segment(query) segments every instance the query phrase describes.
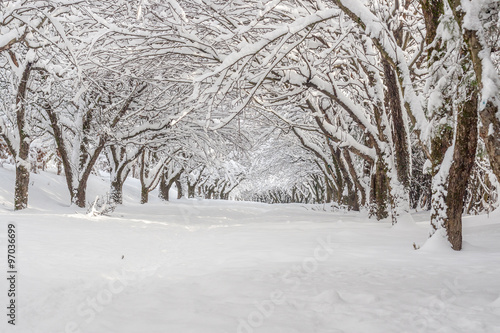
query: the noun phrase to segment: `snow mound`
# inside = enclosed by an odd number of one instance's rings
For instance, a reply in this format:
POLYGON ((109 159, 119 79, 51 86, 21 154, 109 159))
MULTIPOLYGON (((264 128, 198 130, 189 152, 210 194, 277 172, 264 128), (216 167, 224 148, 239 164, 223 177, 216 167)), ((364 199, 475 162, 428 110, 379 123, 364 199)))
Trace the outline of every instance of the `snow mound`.
POLYGON ((442 229, 439 229, 427 240, 419 250, 420 252, 441 253, 453 253, 455 252, 451 247, 450 243, 448 242, 447 237, 446 230, 442 229))

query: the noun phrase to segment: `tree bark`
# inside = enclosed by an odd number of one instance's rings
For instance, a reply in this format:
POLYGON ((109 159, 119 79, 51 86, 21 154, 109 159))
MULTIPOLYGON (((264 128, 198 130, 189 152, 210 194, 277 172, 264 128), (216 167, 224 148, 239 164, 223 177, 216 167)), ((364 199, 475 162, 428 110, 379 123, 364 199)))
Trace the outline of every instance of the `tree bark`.
POLYGON ((166 173, 163 173, 159 186, 159 198, 165 201, 169 201, 169 193, 170 189, 174 183, 178 180, 183 170, 181 170, 175 175, 169 179, 167 178, 166 173))
POLYGON ((386 110, 389 110, 389 116, 392 121, 392 138, 396 163, 396 168, 398 180, 404 187, 407 192, 409 192, 409 188, 411 171, 411 161, 410 148, 408 144, 408 140, 403 113, 399 87, 394 70, 389 62, 382 56, 382 63, 384 71, 384 79, 387 89, 385 97, 386 110))
MULTIPOLYGON (((459 50, 462 61, 458 78, 460 85, 455 92, 451 83, 444 89, 439 87, 438 82, 446 79, 447 73, 438 73, 449 69, 447 67, 458 70, 455 65, 440 61, 447 51, 447 45, 436 37, 441 18, 444 13, 444 1, 421 1, 429 37, 426 39, 430 46, 428 53, 429 69, 435 72, 432 83, 437 89, 444 101, 440 107, 433 111, 433 119, 439 126, 435 131, 431 141, 431 156, 433 167, 433 186, 431 223, 435 231, 443 227, 446 231, 448 240, 453 250, 462 250, 462 219, 464 199, 475 158, 478 136, 478 96, 479 92, 477 82, 464 82, 471 70, 474 63, 470 53, 465 45, 459 50), (458 98, 466 98, 465 101, 454 101, 458 94, 458 98), (456 115, 456 124, 454 124, 454 115, 456 115), (453 154, 451 159, 449 153, 453 154)), ((455 20, 460 24, 461 18, 454 9, 460 5, 460 1, 450 1, 451 8, 455 11, 455 20)))
POLYGON ((141 186, 141 204, 145 204, 148 203, 149 196, 149 192, 147 188, 143 186, 141 186))
POLYGON ((359 211, 359 206, 364 206, 366 203, 366 195, 365 190, 359 181, 355 168, 350 155, 349 151, 345 150, 343 152, 344 158, 348 167, 348 169, 349 173, 357 191, 361 194, 361 198, 358 205, 358 209, 354 209, 352 210, 359 211))
POLYGON ((110 197, 112 202, 116 204, 123 204, 123 185, 124 181, 119 177, 115 177, 111 182, 111 192, 110 197))
POLYGON ((25 165, 18 162, 16 168, 15 188, 15 192, 14 209, 17 210, 21 210, 27 208, 28 204, 28 195, 29 189, 30 173, 29 169, 25 167, 25 165))
POLYGON ((165 201, 169 201, 169 192, 171 185, 173 182, 169 184, 166 180, 165 172, 164 174, 163 172, 159 185, 159 197, 160 199, 165 201))
POLYGON ((111 195, 110 193, 111 201, 115 204, 123 204, 123 186, 124 182, 127 178, 130 172, 130 167, 129 169, 128 165, 124 165, 116 171, 116 174, 111 181, 111 195))
POLYGON ((448 239, 454 250, 462 250, 462 216, 464 199, 468 183, 474 163, 475 159, 477 144, 477 123, 478 119, 477 110, 477 92, 472 85, 467 96, 471 97, 458 112, 457 119, 457 130, 452 167, 451 165, 448 181, 448 189, 446 199, 447 212, 444 224, 447 231, 448 239))
POLYGON ((371 200, 370 215, 375 217, 379 220, 389 217, 388 206, 389 198, 388 200, 389 193, 388 189, 389 183, 385 164, 379 160, 376 164, 376 168, 375 173, 372 174, 371 185, 371 194, 370 196, 371 200))
POLYGON ((195 193, 196 183, 192 184, 191 185, 188 181, 187 187, 188 193, 188 198, 193 198, 195 197, 195 193))
POLYGON ((179 179, 176 179, 175 182, 177 189, 177 199, 181 199, 183 196, 183 192, 181 183, 179 179))
POLYGON ((72 200, 78 207, 82 208, 86 208, 86 192, 88 180, 94 166, 100 154, 104 148, 105 144, 105 140, 102 138, 100 138, 99 143, 92 155, 88 154, 84 157, 86 164, 81 166, 85 168, 80 179, 79 178, 78 183, 73 193, 74 193, 72 200))
POLYGON ((497 107, 495 107, 489 100, 486 106, 482 111, 478 112, 481 120, 480 135, 483 140, 485 144, 485 147, 489 157, 489 160, 492 170, 496 177, 499 182, 500 180, 500 122, 496 115, 499 112, 497 107))
MULTIPOLYGON (((500 101, 497 101, 497 105, 494 104, 491 98, 486 101, 482 101, 483 105, 479 105, 479 116, 481 121, 481 125, 479 133, 485 144, 485 147, 488 154, 491 167, 493 172, 500 182, 500 120, 497 116, 500 112, 499 106, 500 101)), ((468 52, 470 56, 476 77, 476 82, 478 86, 478 96, 484 88, 483 77, 483 62, 480 53, 485 51, 485 46, 481 42, 476 31, 471 30, 462 27, 464 35, 464 40, 468 48, 468 52)), ((450 1, 454 9, 455 16, 460 26, 462 26, 462 20, 464 13, 461 11, 460 2, 450 1)))
POLYGON ((31 63, 28 62, 23 72, 16 96, 16 117, 19 136, 19 151, 17 152, 16 161, 16 174, 15 185, 14 208, 16 210, 21 210, 27 208, 28 204, 30 174, 29 151, 31 141, 26 129, 26 123, 25 114, 26 110, 25 105, 26 94, 31 70, 31 63))

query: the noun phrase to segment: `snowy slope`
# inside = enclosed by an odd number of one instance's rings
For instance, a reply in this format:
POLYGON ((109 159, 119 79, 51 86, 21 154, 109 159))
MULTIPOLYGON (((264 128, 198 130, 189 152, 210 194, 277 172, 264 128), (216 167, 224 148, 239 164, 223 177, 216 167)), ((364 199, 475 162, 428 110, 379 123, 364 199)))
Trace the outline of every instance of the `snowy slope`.
MULTIPOLYGON (((138 182, 130 179, 125 186, 125 203, 109 217, 88 217, 83 210, 68 206, 69 199, 63 178, 47 173, 31 176, 34 184, 30 189, 30 208, 21 212, 12 212, 13 171, 0 168, 0 249, 6 253, 6 222, 17 222, 19 247, 18 324, 14 329, 6 324, 5 316, 0 324, 0 332, 120 332, 175 332, 221 333, 226 332, 301 332, 500 332, 500 213, 496 212, 490 216, 464 218, 466 244, 460 253, 431 244, 416 252, 412 243, 424 244, 429 230, 428 215, 421 213, 413 215, 414 220, 392 228, 389 223, 370 220, 363 214, 349 214, 315 211, 304 205, 268 205, 256 203, 198 200, 176 200, 166 203, 158 201, 152 193, 150 204, 140 206, 138 182)), ((108 183, 93 176, 90 182, 88 200, 107 191, 108 183)), ((6 304, 6 281, 1 278, 0 289, 2 304, 6 304)), ((5 255, 1 253, 0 266, 5 270, 5 255)))

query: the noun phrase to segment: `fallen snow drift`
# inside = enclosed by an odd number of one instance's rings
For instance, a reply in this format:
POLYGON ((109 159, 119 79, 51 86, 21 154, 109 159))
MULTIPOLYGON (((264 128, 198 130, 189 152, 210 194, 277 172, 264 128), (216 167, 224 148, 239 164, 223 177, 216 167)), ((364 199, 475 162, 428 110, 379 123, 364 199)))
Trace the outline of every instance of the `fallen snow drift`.
MULTIPOLYGON (((500 214, 464 218, 466 247, 459 253, 429 244, 417 252, 412 244, 423 245, 429 232, 428 215, 419 213, 396 228, 389 223, 370 220, 363 214, 314 211, 310 205, 276 205, 208 200, 175 200, 165 204, 151 195, 151 203, 140 206, 138 182, 128 180, 125 187, 125 204, 108 217, 90 217, 82 210, 68 206, 69 199, 63 178, 47 173, 32 176, 33 185, 30 189, 30 208, 21 212, 12 212, 13 171, 0 168, 0 215, 3 227, 0 231, 1 267, 6 267, 6 223, 14 220, 18 227, 18 316, 15 331, 6 323, 5 314, 0 326, 1 332, 159 332, 275 332, 382 332, 500 332, 500 214)), ((107 182, 94 177, 90 183, 88 200, 107 191, 107 182)), ((6 305, 6 280, 2 279, 0 291, 6 305)))

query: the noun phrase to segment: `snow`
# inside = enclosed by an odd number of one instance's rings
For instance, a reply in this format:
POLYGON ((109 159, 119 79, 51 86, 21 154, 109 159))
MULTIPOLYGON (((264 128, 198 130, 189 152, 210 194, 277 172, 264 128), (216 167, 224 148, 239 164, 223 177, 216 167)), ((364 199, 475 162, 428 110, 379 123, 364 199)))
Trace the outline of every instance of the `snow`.
POLYGON ((422 170, 423 174, 432 174, 432 162, 428 159, 426 159, 422 167, 422 170))
POLYGON ((19 38, 20 34, 19 31, 15 30, 11 30, 6 32, 2 31, 2 33, 0 36, 0 48, 2 48, 9 44, 11 41, 16 39, 19 38))
MULTIPOLYGON (((439 248, 440 242, 427 242, 421 250, 415 251, 412 244, 421 245, 428 239, 429 217, 426 212, 403 216, 401 225, 392 228, 389 220, 378 222, 368 219, 365 213, 324 212, 321 206, 295 204, 279 205, 211 200, 177 200, 162 203, 153 191, 148 205, 139 205, 140 191, 139 180, 129 178, 124 186, 124 203, 111 216, 89 217, 84 210, 69 207, 69 196, 63 177, 48 173, 32 174, 30 192, 30 208, 20 212, 12 212, 14 170, 0 168, 0 217, 4 224, 0 233, 1 248, 5 251, 5 222, 16 221, 18 229, 19 305, 17 329, 21 332, 288 332, 500 332, 500 210, 487 216, 464 217, 464 250, 460 252, 439 248)), ((94 176, 89 179, 88 201, 108 190, 108 182, 94 176)), ((0 286, 2 302, 6 301, 6 280, 1 278, 0 286)), ((0 324, 0 332, 11 331, 3 319, 0 324)), ((0 266, 5 267, 5 256, 1 255, 0 266)))

